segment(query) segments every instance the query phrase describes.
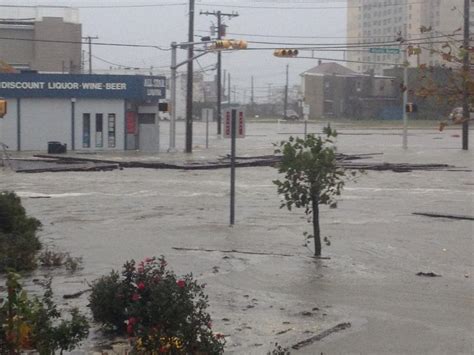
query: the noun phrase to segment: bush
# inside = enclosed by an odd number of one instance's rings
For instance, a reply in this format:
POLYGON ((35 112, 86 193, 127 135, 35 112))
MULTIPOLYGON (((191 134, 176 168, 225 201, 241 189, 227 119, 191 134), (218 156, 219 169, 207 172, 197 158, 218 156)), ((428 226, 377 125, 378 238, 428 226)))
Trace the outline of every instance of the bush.
POLYGON ((19 282, 19 275, 9 272, 6 285, 8 292, 6 300, 0 300, 0 354, 14 354, 21 353, 27 350, 35 350, 42 354, 53 354, 57 351, 71 351, 84 339, 88 336, 89 327, 86 317, 79 313, 78 309, 72 309, 68 320, 61 319, 61 314, 52 300, 51 279, 46 284, 46 289, 42 299, 35 297, 30 298, 22 288, 19 282))
POLYGON ((36 234, 41 226, 41 222, 34 218, 26 216, 25 209, 22 207, 20 198, 13 192, 7 192, 5 191, 0 193, 0 272, 4 272, 8 269, 12 269, 18 271, 31 270, 36 267, 35 256, 41 246, 40 242, 36 234))
POLYGON ((148 258, 136 265, 133 260, 125 264, 121 275, 114 270, 110 275, 102 277, 94 282, 90 299, 90 306, 94 320, 102 324, 108 329, 113 329, 120 334, 129 336, 136 352, 149 354, 158 352, 168 354, 223 354, 225 341, 223 335, 212 332, 211 316, 205 311, 208 306, 208 298, 203 291, 205 286, 197 283, 190 274, 178 279, 173 272, 166 269, 167 263, 163 257, 158 259, 154 258, 148 258))

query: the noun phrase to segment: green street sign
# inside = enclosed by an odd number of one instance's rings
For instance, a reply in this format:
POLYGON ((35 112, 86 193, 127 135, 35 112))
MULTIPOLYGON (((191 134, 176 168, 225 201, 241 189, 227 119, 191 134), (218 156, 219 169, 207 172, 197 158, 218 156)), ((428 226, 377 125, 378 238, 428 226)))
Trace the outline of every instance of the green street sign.
POLYGON ((370 53, 381 54, 398 54, 400 53, 400 49, 394 48, 388 48, 379 47, 375 48, 370 48, 369 51, 370 53))

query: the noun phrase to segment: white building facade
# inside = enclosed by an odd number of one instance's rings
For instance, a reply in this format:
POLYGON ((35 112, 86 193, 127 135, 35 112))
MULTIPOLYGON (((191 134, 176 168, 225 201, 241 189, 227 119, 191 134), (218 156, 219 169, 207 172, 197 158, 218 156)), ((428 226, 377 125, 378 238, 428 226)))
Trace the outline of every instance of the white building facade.
POLYGON ((12 150, 22 151, 27 150, 42 151, 47 150, 49 142, 59 142, 67 145, 68 150, 79 150, 90 151, 139 149, 157 151, 157 136, 156 127, 158 119, 158 101, 165 98, 165 78, 127 75, 41 74, 33 73, 21 73, 19 74, 0 74, 0 97, 7 98, 8 110, 7 114, 0 122, 0 140, 12 150))

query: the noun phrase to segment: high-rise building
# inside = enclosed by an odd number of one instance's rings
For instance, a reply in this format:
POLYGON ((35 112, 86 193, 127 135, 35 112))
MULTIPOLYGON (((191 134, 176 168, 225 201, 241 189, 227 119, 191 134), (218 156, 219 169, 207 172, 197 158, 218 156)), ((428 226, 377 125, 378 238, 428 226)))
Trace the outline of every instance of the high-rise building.
POLYGON ((348 0, 347 23, 347 42, 350 48, 346 54, 347 66, 358 72, 373 71, 380 74, 384 69, 404 63, 404 56, 403 52, 412 42, 412 54, 407 59, 413 67, 418 64, 435 65, 443 64, 443 60, 439 52, 450 50, 442 47, 447 42, 455 43, 452 40, 462 40, 464 0, 348 0), (397 49, 401 49, 400 53, 396 53, 397 49), (400 44, 399 39, 405 40, 400 44))
POLYGON ((81 53, 82 29, 79 20, 78 8, 60 7, 11 6, 2 8, 0 22, 0 60, 17 69, 26 69, 44 72, 77 73, 81 72, 81 53))

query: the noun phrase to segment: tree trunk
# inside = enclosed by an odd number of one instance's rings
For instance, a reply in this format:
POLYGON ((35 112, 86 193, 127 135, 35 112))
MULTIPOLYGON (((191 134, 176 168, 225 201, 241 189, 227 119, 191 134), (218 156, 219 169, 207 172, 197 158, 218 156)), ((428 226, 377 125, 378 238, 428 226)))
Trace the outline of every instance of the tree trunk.
POLYGON ((319 196, 314 194, 312 202, 313 220, 313 233, 315 249, 315 256, 321 256, 321 241, 320 236, 319 215, 319 196))

